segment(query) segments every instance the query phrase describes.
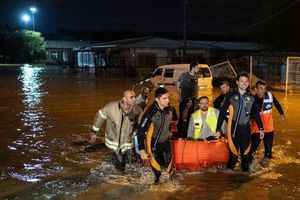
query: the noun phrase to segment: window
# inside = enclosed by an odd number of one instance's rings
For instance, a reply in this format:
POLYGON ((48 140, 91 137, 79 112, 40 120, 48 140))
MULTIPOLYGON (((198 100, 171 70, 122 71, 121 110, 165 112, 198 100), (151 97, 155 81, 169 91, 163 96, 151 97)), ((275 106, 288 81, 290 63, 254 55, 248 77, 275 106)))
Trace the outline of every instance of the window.
POLYGON ((155 69, 152 75, 152 77, 159 76, 163 75, 162 74, 162 68, 159 68, 155 69))
POLYGON ((164 77, 167 78, 173 78, 174 70, 175 69, 165 69, 164 77))
POLYGON ((209 69, 207 68, 199 68, 198 74, 197 72, 198 77, 202 78, 206 78, 211 76, 210 73, 209 69))
POLYGON ((51 52, 50 56, 52 60, 56 60, 54 61, 58 60, 59 56, 58 52, 51 52))

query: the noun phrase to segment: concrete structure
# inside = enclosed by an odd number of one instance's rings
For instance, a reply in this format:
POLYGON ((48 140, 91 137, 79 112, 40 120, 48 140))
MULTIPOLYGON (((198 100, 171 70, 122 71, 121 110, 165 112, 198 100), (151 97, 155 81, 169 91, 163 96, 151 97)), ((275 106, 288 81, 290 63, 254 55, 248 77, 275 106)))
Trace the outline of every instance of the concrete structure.
POLYGON ((46 62, 49 64, 54 64, 71 65, 75 65, 74 49, 79 48, 83 46, 85 46, 89 44, 89 42, 81 41, 76 41, 58 40, 46 40, 45 43, 47 58, 46 62))

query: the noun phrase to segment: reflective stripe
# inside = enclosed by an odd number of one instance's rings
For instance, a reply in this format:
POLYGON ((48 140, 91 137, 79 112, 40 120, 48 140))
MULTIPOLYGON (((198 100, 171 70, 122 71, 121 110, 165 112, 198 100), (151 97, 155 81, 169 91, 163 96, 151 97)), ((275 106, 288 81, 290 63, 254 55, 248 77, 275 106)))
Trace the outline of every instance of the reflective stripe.
POLYGON ((263 103, 272 103, 274 101, 272 100, 267 99, 263 101, 265 102, 263 103))
POLYGON ((122 144, 119 148, 119 144, 116 142, 114 142, 106 138, 105 141, 105 145, 109 148, 115 150, 121 149, 122 152, 124 152, 124 150, 128 150, 133 148, 133 144, 131 143, 126 143, 122 144))
POLYGON ((92 130, 96 132, 97 132, 101 129, 95 126, 92 126, 92 130))
POLYGON ((268 96, 270 101, 273 102, 273 97, 271 93, 271 92, 268 91, 267 94, 268 96))
POLYGON ((140 151, 138 147, 138 139, 136 134, 134 137, 134 144, 136 153, 140 155, 140 151))
POLYGON ((272 109, 268 109, 270 110, 265 110, 262 112, 260 113, 265 114, 272 113, 272 109))
POLYGON ((113 150, 117 150, 118 148, 115 146, 111 145, 107 143, 104 144, 109 148, 113 150))
POLYGON ((117 148, 118 147, 118 143, 111 141, 110 140, 106 138, 105 141, 105 143, 111 146, 115 146, 117 148))
POLYGON ((127 148, 132 148, 133 146, 133 144, 131 143, 125 143, 121 145, 120 148, 120 149, 127 148))
POLYGON ((106 117, 103 112, 100 110, 98 111, 100 115, 103 119, 107 119, 107 115, 106 117))
POLYGON ((273 104, 273 98, 271 92, 267 92, 267 96, 266 94, 263 100, 262 112, 269 111, 267 110, 272 110, 273 104))
POLYGON ((122 148, 121 151, 122 153, 128 150, 131 150, 133 148, 129 147, 125 147, 127 148, 122 148))

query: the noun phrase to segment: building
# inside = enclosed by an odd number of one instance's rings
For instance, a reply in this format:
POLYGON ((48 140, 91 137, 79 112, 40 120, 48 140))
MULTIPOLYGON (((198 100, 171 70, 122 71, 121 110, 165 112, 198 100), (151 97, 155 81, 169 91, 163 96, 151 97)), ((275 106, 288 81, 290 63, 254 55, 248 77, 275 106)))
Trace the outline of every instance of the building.
POLYGON ((76 41, 58 40, 46 40, 45 43, 46 52, 47 56, 46 63, 51 64, 70 65, 74 65, 75 63, 75 58, 74 49, 79 48, 83 46, 85 46, 89 44, 89 42, 81 41, 76 41))
POLYGON ((203 61, 208 63, 211 59, 235 55, 246 55, 250 52, 255 52, 260 50, 261 46, 255 43, 243 42, 230 42, 208 41, 187 41, 187 48, 183 49, 183 42, 180 40, 175 40, 157 37, 142 37, 138 38, 134 38, 107 42, 102 42, 92 43, 86 46, 76 49, 77 59, 76 65, 80 67, 110 67, 119 66, 124 67, 143 68, 154 67, 158 65, 173 63, 189 62, 194 59, 203 61), (183 55, 185 51, 185 57, 183 55))

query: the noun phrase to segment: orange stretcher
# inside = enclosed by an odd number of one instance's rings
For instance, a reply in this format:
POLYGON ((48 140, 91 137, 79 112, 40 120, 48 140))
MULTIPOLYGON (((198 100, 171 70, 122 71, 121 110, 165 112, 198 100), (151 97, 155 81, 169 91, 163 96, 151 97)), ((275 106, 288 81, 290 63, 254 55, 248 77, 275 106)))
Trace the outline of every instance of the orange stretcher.
POLYGON ((214 166, 224 165, 228 162, 229 156, 229 151, 227 142, 225 140, 203 141, 198 141, 182 139, 177 140, 172 140, 172 144, 173 164, 177 170, 196 171, 206 168, 214 166))

